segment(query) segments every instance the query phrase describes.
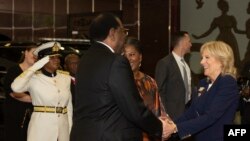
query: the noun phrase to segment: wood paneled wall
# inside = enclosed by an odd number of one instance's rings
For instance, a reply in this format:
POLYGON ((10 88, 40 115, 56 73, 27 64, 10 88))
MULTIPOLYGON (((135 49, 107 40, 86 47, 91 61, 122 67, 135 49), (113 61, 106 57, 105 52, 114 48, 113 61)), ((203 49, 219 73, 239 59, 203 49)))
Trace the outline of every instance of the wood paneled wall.
MULTIPOLYGON (((25 41, 30 40, 35 41, 42 37, 53 37, 60 38, 68 37, 67 32, 67 14, 84 13, 110 11, 122 11, 122 20, 126 27, 129 28, 129 36, 139 37, 143 45, 143 55, 142 70, 146 73, 154 77, 154 71, 157 61, 169 52, 169 33, 168 29, 169 23, 169 0, 0 0, 0 33, 8 36, 14 40, 18 40, 25 41)), ((179 0, 171 0, 171 7, 173 7, 172 13, 172 30, 179 30, 179 0)))

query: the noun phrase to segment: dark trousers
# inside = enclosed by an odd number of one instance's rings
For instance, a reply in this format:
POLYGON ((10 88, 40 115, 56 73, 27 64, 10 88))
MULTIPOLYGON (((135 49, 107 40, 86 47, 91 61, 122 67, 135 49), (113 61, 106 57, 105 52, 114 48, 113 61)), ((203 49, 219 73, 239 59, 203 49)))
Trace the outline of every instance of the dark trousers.
POLYGON ((241 124, 250 124, 250 102, 247 102, 242 99, 241 102, 240 108, 241 118, 241 124))

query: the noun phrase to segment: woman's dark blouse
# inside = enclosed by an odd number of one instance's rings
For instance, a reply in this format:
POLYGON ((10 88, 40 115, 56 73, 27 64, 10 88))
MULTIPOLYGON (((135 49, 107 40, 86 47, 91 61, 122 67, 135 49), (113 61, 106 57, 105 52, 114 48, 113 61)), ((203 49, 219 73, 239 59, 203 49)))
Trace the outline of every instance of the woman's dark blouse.
POLYGON ((23 72, 19 65, 15 65, 9 69, 4 79, 4 85, 5 93, 6 97, 4 106, 4 117, 5 137, 5 141, 26 141, 27 135, 27 130, 29 119, 29 114, 30 113, 27 113, 32 111, 32 104, 30 103, 22 102, 15 99, 10 96, 10 93, 12 93, 11 84, 14 80, 17 77, 23 72))

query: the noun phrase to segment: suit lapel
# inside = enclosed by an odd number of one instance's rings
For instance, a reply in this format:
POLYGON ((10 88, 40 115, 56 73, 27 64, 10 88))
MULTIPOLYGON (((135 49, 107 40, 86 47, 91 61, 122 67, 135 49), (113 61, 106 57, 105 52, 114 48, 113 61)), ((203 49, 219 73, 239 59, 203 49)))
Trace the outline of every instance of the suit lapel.
POLYGON ((176 70, 176 72, 179 78, 179 81, 180 79, 183 85, 184 90, 185 89, 185 85, 182 77, 181 72, 176 60, 175 59, 172 53, 171 53, 170 57, 171 61, 170 63, 172 63, 171 67, 172 66, 174 67, 171 69, 176 70))
POLYGON ((209 81, 207 84, 206 89, 208 93, 212 92, 215 88, 216 90, 217 83, 219 83, 219 81, 221 78, 221 76, 222 78, 221 73, 216 79, 213 84, 210 88, 211 89, 208 89, 209 81))

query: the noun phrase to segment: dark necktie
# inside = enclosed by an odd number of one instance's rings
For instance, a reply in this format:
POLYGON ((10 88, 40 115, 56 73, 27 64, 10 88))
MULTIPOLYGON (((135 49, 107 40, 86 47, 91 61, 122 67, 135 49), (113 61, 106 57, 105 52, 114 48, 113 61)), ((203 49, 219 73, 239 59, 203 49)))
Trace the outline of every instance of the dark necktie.
POLYGON ((185 102, 186 104, 189 100, 189 90, 188 79, 186 67, 184 59, 182 57, 181 62, 184 64, 182 65, 183 71, 183 79, 186 91, 185 98, 185 102))

